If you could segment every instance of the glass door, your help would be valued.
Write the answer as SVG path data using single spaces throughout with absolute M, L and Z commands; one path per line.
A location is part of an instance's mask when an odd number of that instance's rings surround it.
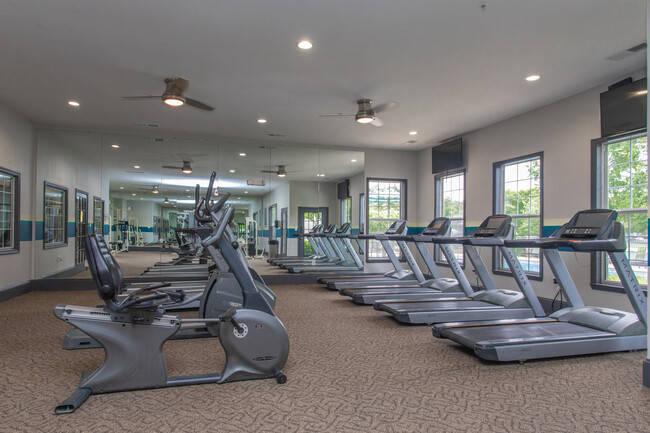
M 319 224 L 328 225 L 328 208 L 306 207 L 298 207 L 298 219 L 302 233 L 307 233 L 313 229 L 313 227 Z M 315 253 L 309 241 L 304 236 L 298 243 L 298 256 L 305 256 Z

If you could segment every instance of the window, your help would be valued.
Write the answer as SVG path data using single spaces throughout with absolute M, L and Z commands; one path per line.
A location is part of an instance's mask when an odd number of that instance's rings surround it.
M 609 139 L 592 140 L 592 161 L 594 169 L 592 179 L 592 207 L 612 209 L 618 211 L 618 220 L 624 225 L 626 240 L 626 254 L 640 284 L 647 286 L 648 242 L 647 137 L 645 132 Z M 620 285 L 620 281 L 607 255 L 599 253 L 595 255 L 592 265 L 592 285 L 597 288 L 610 290 Z
M 451 231 L 450 236 L 455 237 L 460 236 L 464 236 L 465 230 L 465 171 L 435 176 L 436 190 L 436 217 L 446 217 L 450 219 L 451 225 Z M 460 264 L 464 266 L 464 251 L 462 245 L 450 245 L 455 257 Z M 438 247 L 435 247 L 435 256 L 436 262 L 442 265 L 447 265 L 446 259 L 442 256 Z
M 511 160 L 498 162 L 494 164 L 495 213 L 511 215 L 514 229 L 513 239 L 522 239 L 539 238 L 542 234 L 542 173 L 543 153 L 538 153 Z M 517 248 L 515 253 L 523 269 L 530 278 L 537 279 L 542 279 L 542 271 L 540 250 L 536 248 Z M 494 272 L 511 275 L 507 264 L 499 251 L 495 249 Z
M 19 208 L 20 198 L 20 174 L 0 167 L 0 254 L 7 254 L 19 252 L 20 246 L 20 212 Z
M 373 179 L 369 178 L 367 181 L 368 213 L 368 233 L 371 234 L 385 232 L 393 221 L 406 218 L 406 180 L 394 179 Z M 367 250 L 367 259 L 382 259 L 387 257 L 380 243 L 376 241 L 370 241 Z M 401 252 L 396 243 L 392 243 L 396 255 L 401 258 Z
M 363 193 L 359 195 L 359 232 L 361 233 L 365 233 L 365 194 Z
M 93 197 L 93 221 L 94 233 L 104 235 L 103 225 L 104 227 L 104 200 L 98 197 Z M 164 234 L 167 235 L 167 233 Z
M 67 189 L 56 185 L 45 182 L 44 187 L 44 210 L 43 233 L 44 248 L 53 248 L 67 245 Z
M 348 198 L 344 199 L 340 199 L 340 208 L 341 212 L 340 219 L 340 224 L 349 223 L 352 219 L 352 215 L 351 198 Z
M 275 204 L 269 207 L 269 219 L 268 223 L 269 229 L 269 240 L 276 240 L 277 238 L 277 229 L 276 225 L 277 215 L 277 204 Z

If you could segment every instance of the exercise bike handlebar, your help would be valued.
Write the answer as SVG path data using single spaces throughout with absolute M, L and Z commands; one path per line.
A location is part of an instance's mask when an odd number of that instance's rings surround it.
M 205 200 L 205 198 L 200 198 L 198 202 L 198 204 L 194 211 L 195 218 L 198 222 L 205 223 L 209 223 L 213 220 L 209 217 L 205 217 L 201 215 L 201 209 Z

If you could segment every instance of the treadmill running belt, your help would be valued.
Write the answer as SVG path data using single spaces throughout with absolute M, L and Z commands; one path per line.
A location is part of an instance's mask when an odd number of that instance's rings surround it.
M 514 325 L 479 326 L 458 328 L 449 328 L 442 331 L 441 335 L 467 347 L 472 348 L 479 344 L 482 346 L 494 344 L 502 345 L 511 344 L 520 344 L 522 339 L 539 339 L 556 340 L 576 338 L 587 338 L 616 336 L 616 334 L 566 322 L 545 322 Z
M 393 314 L 410 312 L 431 311 L 460 310 L 498 309 L 503 309 L 506 307 L 481 301 L 436 301 L 428 302 L 424 302 L 400 302 L 380 304 L 379 309 Z

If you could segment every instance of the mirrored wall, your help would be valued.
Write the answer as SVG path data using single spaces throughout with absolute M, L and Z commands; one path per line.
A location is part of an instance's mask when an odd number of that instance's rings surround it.
M 193 228 L 194 188 L 198 183 L 204 196 L 211 171 L 217 171 L 217 185 L 212 201 L 229 192 L 229 201 L 236 209 L 233 228 L 240 243 L 250 257 L 260 257 L 273 249 L 279 254 L 296 255 L 312 253 L 309 244 L 295 234 L 308 231 L 318 224 L 339 224 L 349 221 L 354 231 L 360 229 L 360 197 L 364 187 L 364 152 L 336 149 L 314 148 L 278 143 L 247 143 L 224 140 L 159 137 L 152 134 L 132 135 L 40 129 L 37 136 L 38 152 L 37 182 L 64 189 L 66 203 L 59 209 L 44 205 L 35 231 L 42 233 L 44 247 L 40 255 L 44 273 L 83 263 L 83 234 L 97 232 L 106 235 L 115 254 L 141 249 L 164 251 L 160 246 L 177 242 L 176 229 Z M 48 250 L 46 233 L 55 228 L 66 230 L 68 243 Z M 46 198 L 37 196 L 37 208 Z M 340 183 L 348 183 L 343 195 Z

